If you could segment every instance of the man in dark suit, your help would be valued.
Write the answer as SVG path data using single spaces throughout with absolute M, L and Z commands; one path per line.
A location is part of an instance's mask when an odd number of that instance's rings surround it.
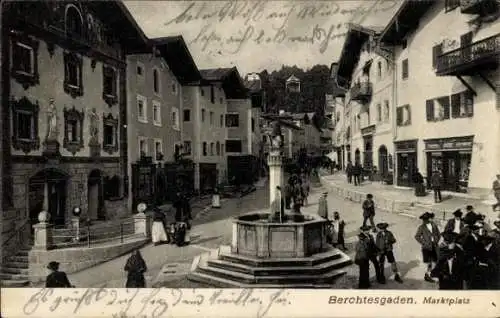
M 388 230 L 388 223 L 383 222 L 376 225 L 380 230 L 377 234 L 375 241 L 378 249 L 379 255 L 379 265 L 381 273 L 380 275 L 382 283 L 385 283 L 385 276 L 384 272 L 385 258 L 391 264 L 391 268 L 395 276 L 394 278 L 397 282 L 402 283 L 402 279 L 398 270 L 393 251 L 393 245 L 397 242 L 392 232 Z
M 472 224 L 476 222 L 477 220 L 478 215 L 474 210 L 473 206 L 471 205 L 467 205 L 466 209 L 466 213 L 464 217 L 464 221 L 467 223 Z
M 440 172 L 436 170 L 436 171 L 433 172 L 431 176 L 431 185 L 434 192 L 434 199 L 436 203 L 438 203 L 442 201 L 441 191 L 442 181 Z
M 49 263 L 47 267 L 51 272 L 46 278 L 46 282 L 45 287 L 48 288 L 66 288 L 75 287 L 70 284 L 70 283 L 68 278 L 65 272 L 59 271 L 59 267 L 60 263 L 55 261 L 53 261 Z
M 374 222 L 375 210 L 375 204 L 373 200 L 373 195 L 371 194 L 367 194 L 366 198 L 362 204 L 363 214 L 363 225 L 364 227 L 369 219 L 371 227 L 373 231 L 373 232 L 377 232 L 376 227 Z
M 467 288 L 473 290 L 486 290 L 491 289 L 495 290 L 499 288 L 498 283 L 498 277 L 500 269 L 499 267 L 498 252 L 494 245 L 495 239 L 492 235 L 487 234 L 479 237 L 479 243 L 477 247 L 475 262 L 470 270 L 470 279 L 468 282 Z
M 355 264 L 359 266 L 359 289 L 366 289 L 370 287 L 369 274 L 369 264 L 370 260 L 373 263 L 377 277 L 377 282 L 382 282 L 382 278 L 380 276 L 380 270 L 377 258 L 377 248 L 373 238 L 370 233 L 370 228 L 371 227 L 367 226 L 360 227 L 361 232 L 358 236 L 359 240 L 356 246 Z
M 430 222 L 430 212 L 426 212 L 420 216 L 422 223 L 418 228 L 415 237 L 417 241 L 421 246 L 422 251 L 423 261 L 427 266 L 427 270 L 424 276 L 424 279 L 429 282 L 434 282 L 430 275 L 430 273 L 434 266 L 437 262 L 438 243 L 440 238 L 440 233 L 437 227 L 434 223 Z
M 442 233 L 443 239 L 447 246 L 441 250 L 440 258 L 430 275 L 439 279 L 439 290 L 461 290 L 464 288 L 465 268 L 463 255 L 455 244 L 458 234 L 450 231 Z
M 454 218 L 448 220 L 444 229 L 444 232 L 453 232 L 457 234 L 461 233 L 465 225 L 463 220 L 462 219 L 462 212 L 459 208 L 453 213 L 454 217 Z

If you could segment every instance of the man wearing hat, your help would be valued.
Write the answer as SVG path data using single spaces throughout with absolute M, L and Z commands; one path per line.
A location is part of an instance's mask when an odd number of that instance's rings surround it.
M 369 234 L 370 227 L 365 225 L 365 226 L 360 227 L 361 232 L 358 236 L 358 242 L 356 246 L 355 264 L 359 266 L 359 276 L 358 289 L 366 289 L 371 286 L 369 278 L 369 262 L 371 261 L 374 266 L 378 281 L 382 283 L 382 279 L 380 276 L 380 270 L 378 262 L 376 256 L 378 251 L 375 243 L 373 237 Z
M 454 232 L 451 231 L 442 233 L 443 240 L 447 246 L 441 250 L 439 261 L 431 272 L 430 276 L 438 278 L 440 290 L 462 290 L 464 287 L 465 271 L 465 267 L 463 255 L 455 245 L 458 234 Z
M 45 288 L 68 288 L 73 287 L 70 283 L 68 278 L 65 272 L 59 271 L 59 267 L 60 263 L 55 261 L 53 261 L 49 263 L 47 267 L 51 272 L 46 278 Z
M 385 283 L 385 276 L 384 272 L 385 258 L 391 265 L 391 269 L 395 275 L 394 280 L 402 284 L 402 280 L 398 270 L 393 251 L 393 245 L 397 242 L 392 232 L 388 230 L 388 223 L 383 222 L 376 225 L 381 230 L 377 233 L 376 240 L 376 245 L 378 249 L 379 255 L 379 260 L 378 258 L 380 273 L 381 283 Z
M 495 237 L 496 241 L 496 242 L 500 242 L 500 220 L 497 220 L 493 222 L 494 226 L 490 233 L 491 236 Z
M 318 201 L 318 215 L 323 218 L 328 220 L 328 211 L 327 196 L 328 192 L 324 191 Z
M 468 289 L 478 290 L 497 289 L 499 288 L 498 283 L 498 277 L 500 269 L 498 257 L 498 253 L 494 245 L 495 238 L 488 234 L 479 237 L 480 247 L 476 255 L 477 256 L 470 272 L 470 279 L 468 282 Z
M 429 282 L 434 282 L 434 280 L 430 277 L 430 273 L 434 266 L 437 262 L 437 258 L 438 244 L 440 238 L 440 234 L 439 230 L 436 225 L 430 222 L 430 212 L 426 212 L 420 216 L 422 223 L 418 228 L 416 233 L 415 238 L 420 245 L 421 245 L 423 261 L 427 266 L 427 270 L 425 274 L 424 279 Z
M 373 232 L 376 232 L 376 227 L 374 222 L 375 210 L 375 204 L 373 200 L 373 195 L 371 194 L 367 194 L 365 199 L 362 205 L 363 213 L 363 225 L 364 227 L 369 219 L 369 221 Z
M 464 222 L 465 220 L 467 224 L 471 222 L 474 223 L 477 219 L 477 215 L 472 205 L 467 205 L 466 210 L 467 212 L 464 217 Z M 469 222 L 466 221 L 468 221 L 469 219 Z
M 457 234 L 461 233 L 465 225 L 462 219 L 462 217 L 463 213 L 462 213 L 461 209 L 457 209 L 454 213 L 453 211 L 454 218 L 448 220 L 445 227 L 444 232 L 453 232 Z

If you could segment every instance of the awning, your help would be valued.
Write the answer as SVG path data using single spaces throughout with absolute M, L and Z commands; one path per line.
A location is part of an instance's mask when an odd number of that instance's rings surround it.
M 335 151 L 333 151 L 331 152 L 327 154 L 326 153 L 326 157 L 327 157 L 331 160 L 335 162 L 339 161 L 336 159 L 338 159 L 337 156 L 337 152 Z

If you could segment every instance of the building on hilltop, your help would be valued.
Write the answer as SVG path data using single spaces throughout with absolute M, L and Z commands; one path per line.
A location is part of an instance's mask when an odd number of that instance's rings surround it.
M 500 170 L 500 79 L 498 64 L 500 56 L 500 14 L 498 1 L 481 0 L 473 1 L 405 1 L 381 34 L 380 40 L 383 45 L 394 49 L 394 77 L 397 83 L 394 94 L 395 118 L 394 140 L 396 180 L 398 185 L 412 186 L 411 176 L 418 168 L 428 181 L 433 171 L 438 170 L 442 173 L 444 189 L 454 192 L 466 192 L 479 196 L 485 196 L 489 193 L 493 179 Z

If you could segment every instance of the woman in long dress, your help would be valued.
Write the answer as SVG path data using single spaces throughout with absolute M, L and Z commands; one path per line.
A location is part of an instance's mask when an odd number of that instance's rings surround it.
M 124 268 L 124 270 L 128 272 L 126 284 L 126 288 L 146 288 L 144 273 L 148 270 L 146 264 L 139 250 L 135 250 L 131 256 L 128 259 Z
M 154 212 L 152 228 L 152 242 L 153 242 L 155 246 L 164 243 L 168 242 L 168 238 L 165 229 L 164 220 L 165 222 L 165 215 L 158 208 L 154 208 L 153 210 Z

